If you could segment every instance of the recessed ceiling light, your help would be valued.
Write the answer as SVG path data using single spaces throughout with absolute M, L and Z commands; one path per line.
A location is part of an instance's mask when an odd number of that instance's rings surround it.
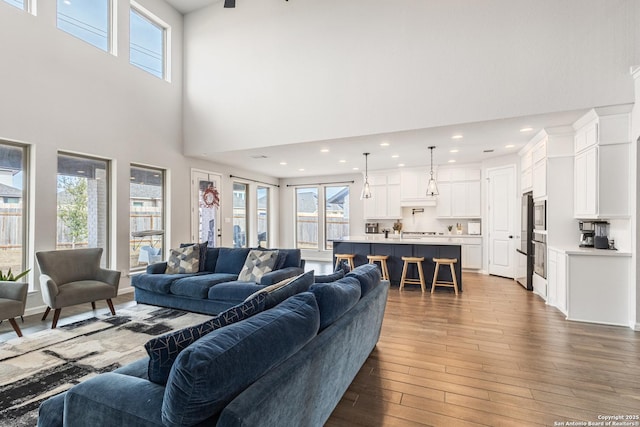
M 454 163 L 457 161 L 453 159 L 451 159 L 447 161 L 449 162 L 447 163 Z
M 460 151 L 457 149 L 454 149 L 450 150 L 450 153 L 457 153 Z
M 395 154 L 390 157 L 394 158 L 398 158 L 400 156 L 397 154 Z
M 513 148 L 514 146 L 514 144 L 509 144 L 504 147 L 506 148 Z
M 346 163 L 346 160 L 342 159 L 340 159 L 339 162 L 342 163 Z
M 359 167 L 353 167 L 354 172 L 355 171 L 359 170 Z
M 387 142 L 382 142 L 380 145 L 380 146 L 385 147 L 389 146 L 390 144 Z
M 287 165 L 287 162 L 283 161 L 279 163 L 281 164 L 279 165 Z
M 399 162 L 398 167 L 403 167 L 406 165 L 404 163 L 400 163 Z
M 454 135 L 450 138 L 456 140 L 464 138 L 463 137 L 463 135 L 459 134 L 455 134 L 457 135 Z
M 520 132 L 529 132 L 533 130 L 533 128 L 531 127 L 525 127 L 520 129 Z
M 328 148 L 324 148 L 319 151 L 323 153 L 328 153 L 329 151 L 329 149 Z
M 304 171 L 306 170 L 303 168 L 300 168 L 297 170 L 301 172 Z

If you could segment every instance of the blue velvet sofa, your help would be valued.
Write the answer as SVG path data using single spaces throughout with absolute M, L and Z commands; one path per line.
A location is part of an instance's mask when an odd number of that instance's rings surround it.
M 251 249 L 247 248 L 207 248 L 201 252 L 199 273 L 181 274 L 164 274 L 168 263 L 162 262 L 148 265 L 146 273 L 131 276 L 131 284 L 134 288 L 136 302 L 207 314 L 217 314 L 240 303 L 250 295 L 268 286 L 290 277 L 304 273 L 304 263 L 299 249 L 279 249 L 279 268 L 263 275 L 259 283 L 237 281 L 238 276 Z
M 274 307 L 209 333 L 186 347 L 176 358 L 165 386 L 149 381 L 149 358 L 144 358 L 111 372 L 93 377 L 46 401 L 40 407 L 38 427 L 165 426 L 206 426 L 317 427 L 325 423 L 378 341 L 389 287 L 388 281 L 381 281 L 379 271 L 375 265 L 365 265 L 357 268 L 336 282 L 313 284 L 308 291 L 293 295 Z

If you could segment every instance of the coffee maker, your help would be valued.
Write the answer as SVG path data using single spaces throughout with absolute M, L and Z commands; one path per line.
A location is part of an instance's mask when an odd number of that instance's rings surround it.
M 594 247 L 597 249 L 609 249 L 609 222 L 597 222 L 593 224 L 595 224 L 595 228 Z
M 378 223 L 365 223 L 365 233 L 370 234 L 375 234 L 379 233 L 379 227 Z
M 579 246 L 582 247 L 594 247 L 595 229 L 595 223 L 590 221 L 579 221 L 579 228 L 581 232 Z

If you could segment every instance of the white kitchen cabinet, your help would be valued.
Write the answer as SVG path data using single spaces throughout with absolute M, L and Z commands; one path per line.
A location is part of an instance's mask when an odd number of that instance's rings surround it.
M 547 195 L 547 164 L 545 159 L 535 163 L 532 169 L 532 191 L 534 199 L 544 197 Z
M 399 199 L 402 206 L 433 206 L 437 204 L 437 198 L 433 196 L 427 196 L 427 186 L 430 175 L 429 170 L 421 168 L 417 169 L 403 169 L 400 173 L 400 186 Z
M 547 304 L 555 307 L 567 316 L 567 288 L 566 265 L 566 256 L 563 251 L 558 251 L 550 247 L 548 248 L 547 269 L 547 279 L 548 291 Z
M 464 239 L 470 241 L 477 240 L 477 242 L 473 241 L 472 243 L 464 243 L 461 245 L 462 257 L 462 265 L 461 265 L 463 269 L 482 269 L 482 249 L 481 238 L 475 239 L 471 238 L 469 239 Z
M 481 173 L 480 169 L 470 168 L 441 169 L 438 174 L 438 185 L 439 193 L 436 209 L 436 215 L 440 218 L 481 218 Z
M 631 150 L 630 115 L 631 105 L 593 109 L 574 123 L 575 134 L 574 143 L 575 152 L 574 175 L 574 217 L 581 219 L 601 219 L 624 218 L 630 216 L 630 160 Z
M 521 192 L 524 193 L 531 191 L 532 191 L 533 176 L 532 175 L 532 168 L 530 167 L 529 169 L 522 171 L 521 178 Z
M 400 202 L 400 176 L 396 171 L 389 173 L 377 173 L 369 175 L 369 180 L 372 196 L 372 198 L 363 200 L 364 204 L 364 215 L 365 219 L 398 219 L 402 217 Z

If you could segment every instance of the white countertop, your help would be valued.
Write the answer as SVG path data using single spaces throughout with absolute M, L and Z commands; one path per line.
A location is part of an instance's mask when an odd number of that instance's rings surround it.
M 547 247 L 549 248 L 569 255 L 592 256 L 620 257 L 631 257 L 632 253 L 616 250 L 601 249 L 589 248 L 584 248 L 582 247 L 569 245 L 563 246 L 562 245 L 558 246 L 553 245 Z
M 364 243 L 399 244 L 448 245 L 460 245 L 465 242 L 469 238 L 480 238 L 483 236 L 473 235 L 445 235 L 429 236 L 410 238 L 390 234 L 388 238 L 385 238 L 383 234 L 371 234 L 373 235 L 351 236 L 346 236 L 340 239 L 334 239 L 334 241 L 339 242 Z

